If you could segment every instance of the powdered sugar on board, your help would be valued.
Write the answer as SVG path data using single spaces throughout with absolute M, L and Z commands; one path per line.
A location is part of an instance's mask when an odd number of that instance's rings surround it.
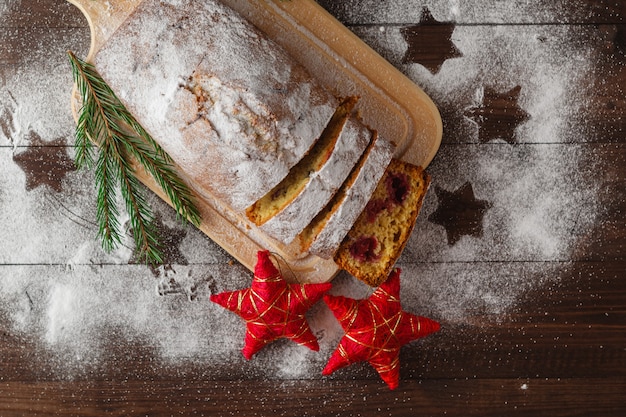
M 579 144 L 589 135 L 578 112 L 586 94 L 580 81 L 594 75 L 593 59 L 582 40 L 597 41 L 593 36 L 557 26 L 518 27 L 456 26 L 452 39 L 464 56 L 447 60 L 436 75 L 417 64 L 401 64 L 407 45 L 398 28 L 356 28 L 358 33 L 429 93 L 446 113 L 445 119 L 462 137 L 444 137 L 445 144 L 429 169 L 434 180 L 413 235 L 399 264 L 403 268 L 401 297 L 405 310 L 439 319 L 446 326 L 472 324 L 479 315 L 482 320 L 503 320 L 525 292 L 555 283 L 583 235 L 596 221 L 595 191 L 585 177 L 586 149 Z M 0 226 L 4 233 L 0 245 L 0 314 L 8 331 L 29 341 L 51 360 L 55 373 L 68 376 L 88 370 L 121 345 L 148 345 L 156 366 L 167 364 L 178 366 L 192 361 L 207 368 L 245 365 L 239 351 L 243 345 L 244 325 L 239 318 L 209 303 L 208 294 L 249 286 L 250 274 L 197 231 L 187 229 L 175 245 L 181 255 L 171 269 L 152 271 L 141 265 L 127 265 L 132 251 L 128 246 L 111 255 L 103 255 L 95 238 L 93 178 L 88 173 L 70 172 L 62 181 L 61 193 L 44 185 L 26 192 L 26 175 L 13 160 L 13 155 L 29 149 L 31 131 L 47 142 L 66 136 L 70 144 L 73 125 L 69 111 L 70 71 L 65 62 L 65 49 L 79 49 L 86 34 L 57 33 L 41 45 L 40 61 L 25 61 L 3 73 L 0 95 L 4 113 L 0 113 L 4 128 L 0 143 Z M 319 303 L 308 313 L 311 327 L 320 340 L 320 352 L 312 352 L 288 342 L 273 343 L 245 367 L 249 370 L 285 379 L 316 377 L 343 333 L 326 306 Z M 478 145 L 477 124 L 463 115 L 466 109 L 476 104 L 486 86 L 500 92 L 521 86 L 519 104 L 531 116 L 515 130 L 515 145 L 496 139 L 487 145 Z M 484 216 L 482 236 L 463 236 L 453 245 L 448 244 L 444 228 L 427 220 L 438 207 L 435 186 L 451 191 L 470 181 L 476 198 L 491 203 Z M 485 12 L 457 2 L 431 2 L 433 16 L 440 21 Z M 369 295 L 372 289 L 343 274 L 334 281 L 333 293 L 360 299 Z M 401 2 L 379 2 L 369 8 L 360 5 L 353 10 L 376 10 L 376 16 L 397 16 Z M 172 211 L 154 196 L 150 200 L 167 227 L 178 230 Z M 513 20 L 525 20 L 520 2 L 506 11 Z M 46 77 L 36 74 L 34 67 L 45 69 Z M 47 89 L 37 88 L 46 80 Z

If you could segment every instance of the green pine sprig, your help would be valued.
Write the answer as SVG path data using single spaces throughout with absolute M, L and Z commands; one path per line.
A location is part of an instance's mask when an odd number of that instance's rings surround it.
M 133 166 L 135 160 L 150 174 L 168 197 L 181 221 L 199 225 L 201 217 L 189 188 L 176 173 L 173 162 L 169 156 L 140 125 L 98 73 L 94 66 L 76 57 L 72 52 L 68 51 L 73 77 L 81 99 L 75 135 L 75 164 L 79 169 L 95 167 L 95 179 L 97 191 L 97 211 L 98 235 L 105 251 L 111 251 L 122 242 L 116 197 L 119 189 L 130 219 L 134 239 L 140 260 L 154 265 L 162 263 L 162 251 L 153 215 Z M 95 144 L 98 150 L 96 158 Z

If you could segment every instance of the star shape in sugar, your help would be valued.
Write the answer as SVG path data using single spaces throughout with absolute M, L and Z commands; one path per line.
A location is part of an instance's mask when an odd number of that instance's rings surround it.
M 484 213 L 492 206 L 488 201 L 476 199 L 471 183 L 467 182 L 456 190 L 451 192 L 439 187 L 435 187 L 435 192 L 439 201 L 437 209 L 429 216 L 428 220 L 433 223 L 443 226 L 446 231 L 448 243 L 453 246 L 463 235 L 478 237 L 482 236 Z
M 461 57 L 463 55 L 454 44 L 451 39 L 455 26 L 453 22 L 441 22 L 434 19 L 428 8 L 424 8 L 419 24 L 402 28 L 401 32 L 408 46 L 403 59 L 403 64 L 416 63 L 421 64 L 434 74 L 438 73 L 445 61 L 451 58 Z
M 324 300 L 344 329 L 345 334 L 323 370 L 323 375 L 328 375 L 337 370 L 354 363 L 366 361 L 375 369 L 391 390 L 399 386 L 399 353 L 402 346 L 412 341 L 426 336 L 439 330 L 440 324 L 427 318 L 414 315 L 403 310 L 399 299 L 400 283 L 400 269 L 395 269 L 384 283 L 380 285 L 368 299 L 357 300 L 341 296 L 324 295 Z
M 329 283 L 315 284 L 290 284 L 285 281 L 276 267 L 272 262 L 268 251 L 259 251 L 257 255 L 257 262 L 251 287 L 241 290 L 211 295 L 210 300 L 239 315 L 246 323 L 246 333 L 242 352 L 245 358 L 249 359 L 269 343 L 280 338 L 287 338 L 315 351 L 319 351 L 319 345 L 306 320 L 305 314 L 333 285 Z
M 13 161 L 24 171 L 26 178 L 26 190 L 30 191 L 40 186 L 46 185 L 56 192 L 62 192 L 62 181 L 68 173 L 76 169 L 72 160 L 67 154 L 65 142 L 64 138 L 59 138 L 46 144 L 36 132 L 30 132 L 31 142 L 25 151 L 13 155 Z
M 510 144 L 515 143 L 515 131 L 518 126 L 530 118 L 529 114 L 519 106 L 518 102 L 521 89 L 519 85 L 503 93 L 499 93 L 490 88 L 486 87 L 481 91 L 481 98 L 479 103 L 468 108 L 463 114 L 478 126 L 478 135 L 481 143 L 485 143 L 496 139 L 501 139 Z

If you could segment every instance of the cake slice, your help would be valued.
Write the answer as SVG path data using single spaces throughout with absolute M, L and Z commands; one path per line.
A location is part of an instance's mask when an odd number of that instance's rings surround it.
M 362 124 L 353 114 L 357 98 L 351 97 L 342 102 L 319 139 L 307 155 L 295 166 L 284 180 L 262 198 L 246 210 L 246 216 L 264 232 L 284 244 L 290 244 L 295 238 L 325 206 L 340 187 L 372 139 L 372 131 Z
M 325 259 L 332 258 L 337 249 L 356 220 L 365 207 L 392 158 L 395 148 L 394 144 L 375 134 L 374 138 L 347 179 L 328 205 L 318 214 L 299 236 L 300 245 L 303 253 L 310 253 Z
M 373 287 L 377 287 L 386 279 L 405 246 L 413 229 L 425 195 L 430 183 L 430 177 L 422 168 L 393 158 L 378 184 L 369 202 L 340 246 L 334 258 L 338 266 Z

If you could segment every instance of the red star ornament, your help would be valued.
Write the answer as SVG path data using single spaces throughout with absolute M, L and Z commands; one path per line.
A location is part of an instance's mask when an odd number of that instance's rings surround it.
M 259 251 L 257 255 L 257 262 L 251 287 L 241 290 L 211 295 L 210 300 L 237 314 L 246 321 L 246 334 L 242 351 L 245 358 L 249 360 L 266 345 L 275 340 L 284 337 L 292 340 L 315 351 L 319 351 L 319 345 L 306 320 L 305 315 L 309 308 L 322 298 L 323 294 L 331 288 L 332 284 L 328 283 L 318 284 L 290 284 L 285 281 L 271 260 L 269 251 Z
M 424 317 L 416 316 L 402 310 L 399 297 L 400 285 L 400 269 L 396 268 L 368 299 L 357 300 L 340 296 L 325 295 L 324 300 L 340 323 L 345 333 L 338 346 L 332 355 L 321 374 L 328 375 L 341 368 L 357 362 L 368 361 L 391 390 L 397 388 L 399 381 L 399 350 L 404 344 L 438 331 L 440 327 L 439 323 Z

